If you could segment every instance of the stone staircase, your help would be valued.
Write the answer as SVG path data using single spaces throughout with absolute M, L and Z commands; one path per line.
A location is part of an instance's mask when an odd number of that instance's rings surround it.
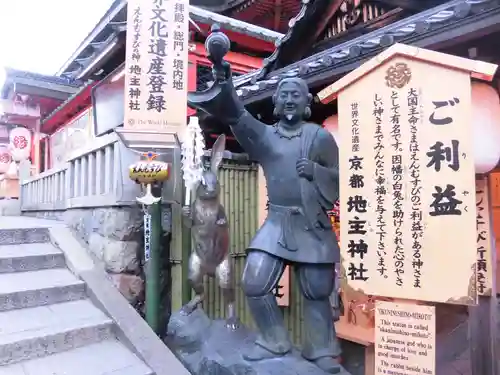
M 46 237 L 42 238 L 34 232 L 1 230 L 0 235 L 0 375 L 151 375 L 155 374 L 128 346 L 118 339 L 116 324 L 88 298 L 87 286 L 67 268 L 64 253 L 53 245 Z

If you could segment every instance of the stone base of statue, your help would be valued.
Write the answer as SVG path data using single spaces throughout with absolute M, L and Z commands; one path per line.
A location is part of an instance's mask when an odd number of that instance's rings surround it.
M 182 312 L 173 313 L 168 324 L 167 344 L 193 375 L 320 375 L 326 375 L 324 371 L 303 358 L 297 350 L 283 357 L 253 362 L 244 360 L 241 353 L 252 345 L 255 340 L 255 333 L 241 324 L 234 330 L 227 328 L 225 320 L 211 320 L 201 308 L 197 308 L 194 312 L 188 315 Z M 350 375 L 343 368 L 339 375 Z

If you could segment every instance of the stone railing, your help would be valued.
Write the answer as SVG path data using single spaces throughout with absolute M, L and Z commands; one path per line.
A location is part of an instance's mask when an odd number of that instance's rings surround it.
M 143 213 L 135 198 L 142 195 L 140 186 L 128 178 L 128 166 L 140 159 L 139 155 L 126 148 L 115 133 L 95 138 L 87 148 L 76 150 L 63 165 L 54 168 L 25 180 L 21 184 L 21 210 L 23 215 L 62 221 L 72 229 L 76 237 L 85 243 L 93 258 L 102 262 L 116 286 L 129 301 L 135 304 L 142 297 L 143 283 L 140 276 L 140 255 L 141 250 Z M 169 231 L 169 211 L 166 207 L 164 211 L 164 229 Z M 173 190 L 167 183 L 164 192 L 164 200 Z M 172 178 L 172 183 L 179 183 L 181 179 Z
M 93 143 L 84 149 L 75 151 L 63 165 L 56 167 L 26 180 L 21 183 L 21 211 L 42 211 L 63 210 L 71 208 L 83 208 L 136 205 L 136 198 L 139 194 L 139 187 L 127 177 L 127 168 L 138 156 L 126 148 L 119 140 L 116 134 L 112 133 L 95 139 Z
M 64 164 L 22 181 L 21 186 L 21 211 L 23 215 L 62 221 L 70 227 L 74 233 L 87 247 L 93 258 L 101 261 L 120 291 L 134 304 L 141 298 L 143 286 L 140 267 L 141 262 L 143 213 L 135 198 L 143 194 L 139 185 L 129 179 L 128 167 L 141 158 L 138 154 L 126 148 L 115 133 L 95 138 L 88 147 L 76 150 Z M 182 190 L 182 178 L 178 178 L 180 171 L 172 171 L 172 177 L 163 187 L 163 229 L 170 232 L 171 226 L 169 200 L 180 201 Z M 177 152 L 160 156 L 167 160 L 174 157 L 180 158 Z M 172 164 L 178 166 L 180 161 Z

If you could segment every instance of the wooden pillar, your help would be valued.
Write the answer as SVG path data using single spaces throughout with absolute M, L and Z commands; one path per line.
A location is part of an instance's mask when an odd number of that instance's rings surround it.
M 34 136 L 33 134 L 34 152 L 34 157 L 33 164 L 35 169 L 35 173 L 38 174 L 40 173 L 40 164 L 41 160 L 40 155 L 40 132 L 41 122 L 39 117 L 36 122 Z
M 43 170 L 46 171 L 50 168 L 49 155 L 49 139 L 48 137 L 44 137 L 42 141 L 44 142 L 44 166 Z
M 471 372 L 472 375 L 497 375 L 499 358 L 497 357 L 498 323 L 498 304 L 495 278 L 497 270 L 496 243 L 493 231 L 493 222 L 492 191 L 488 188 L 488 212 L 485 214 L 489 216 L 491 249 L 491 257 L 489 260 L 491 274 L 493 278 L 491 296 L 478 296 L 478 306 L 469 306 L 469 325 Z

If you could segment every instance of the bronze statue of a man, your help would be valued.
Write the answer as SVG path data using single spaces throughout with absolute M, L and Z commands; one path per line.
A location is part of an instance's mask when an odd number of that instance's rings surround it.
M 259 332 L 259 336 L 251 350 L 242 354 L 247 361 L 255 361 L 285 356 L 292 348 L 280 309 L 272 292 L 278 283 L 286 265 L 291 265 L 295 270 L 304 299 L 304 319 L 306 331 L 302 355 L 328 373 L 339 373 L 341 368 L 336 361 L 336 338 L 332 309 L 329 299 L 334 287 L 335 272 L 334 265 L 340 261 L 339 247 L 327 213 L 338 198 L 338 148 L 331 134 L 316 124 L 305 122 L 311 114 L 310 104 L 312 97 L 305 82 L 297 78 L 290 78 L 280 81 L 273 99 L 275 106 L 274 113 L 279 120 L 275 125 L 269 126 L 257 120 L 248 113 L 237 96 L 233 84 L 229 65 L 220 59 L 220 50 L 207 43 L 209 53 L 214 63 L 214 85 L 207 92 L 189 94 L 188 99 L 190 106 L 203 110 L 229 125 L 238 141 L 252 159 L 258 161 L 263 169 L 267 185 L 269 204 L 268 216 L 248 247 L 246 263 L 242 278 L 242 288 L 247 298 L 249 307 Z

